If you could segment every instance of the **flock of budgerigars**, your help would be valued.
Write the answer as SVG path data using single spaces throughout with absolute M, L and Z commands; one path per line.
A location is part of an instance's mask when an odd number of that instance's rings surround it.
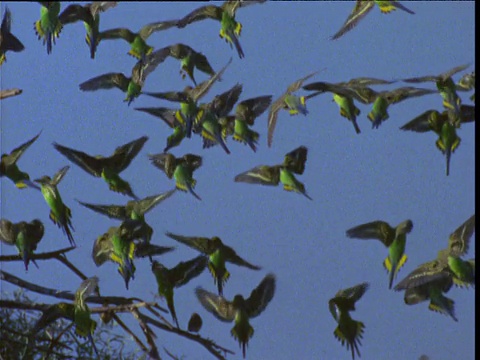
M 459 66 L 439 75 L 425 76 L 401 80 L 407 83 L 436 82 L 436 90 L 408 86 L 389 91 L 374 91 L 369 86 L 395 83 L 373 78 L 357 78 L 338 83 L 316 82 L 303 84 L 316 73 L 310 74 L 290 84 L 284 94 L 274 101 L 270 95 L 251 98 L 238 102 L 243 86 L 237 84 L 208 103 L 198 103 L 227 69 L 231 60 L 218 72 L 214 71 L 205 56 L 187 45 L 178 43 L 154 51 L 145 41 L 154 32 L 175 27 L 180 28 L 204 19 L 214 19 L 221 23 L 220 36 L 236 50 L 241 59 L 244 55 L 239 39 L 242 26 L 234 17 L 240 7 L 266 2 L 231 0 L 219 6 L 214 4 L 200 7 L 180 19 L 148 24 L 137 32 L 124 28 L 99 31 L 99 18 L 101 13 L 116 6 L 118 2 L 95 2 L 85 5 L 71 4 L 61 11 L 61 2 L 41 2 L 41 17 L 35 24 L 35 32 L 45 45 L 49 54 L 64 25 L 84 21 L 90 56 L 93 60 L 99 41 L 124 38 L 131 46 L 129 54 L 138 59 L 129 77 L 121 73 L 108 73 L 90 79 L 79 85 L 82 91 L 118 88 L 125 92 L 128 105 L 141 94 L 181 104 L 179 108 L 135 108 L 160 118 L 174 131 L 167 139 L 164 153 L 149 155 L 153 165 L 175 180 L 176 188 L 165 193 L 138 199 L 127 181 L 119 175 L 140 152 L 148 137 L 144 136 L 118 147 L 111 156 L 95 156 L 55 143 L 53 147 L 68 159 L 92 175 L 104 179 L 111 190 L 134 198 L 124 206 L 79 203 L 91 210 L 123 221 L 119 227 L 113 227 L 95 240 L 92 256 L 97 267 L 108 261 L 116 263 L 127 288 L 135 273 L 134 258 L 149 256 L 158 285 L 158 294 L 166 299 L 171 316 L 178 327 L 173 298 L 174 288 L 185 284 L 198 275 L 208 266 L 218 290 L 218 295 L 200 288 L 195 291 L 199 302 L 221 321 L 236 322 L 230 333 L 241 345 L 244 358 L 249 339 L 254 335 L 249 319 L 259 315 L 273 298 L 275 290 L 275 276 L 269 273 L 246 299 L 240 293 L 230 301 L 223 297 L 223 288 L 230 275 L 225 262 L 257 270 L 261 267 L 248 263 L 219 238 L 189 237 L 166 232 L 167 236 L 201 252 L 199 256 L 169 269 L 151 257 L 174 249 L 150 244 L 153 230 L 145 221 L 144 214 L 179 190 L 190 193 L 198 199 L 193 172 L 202 165 L 202 157 L 191 153 L 178 158 L 167 151 L 193 135 L 201 135 L 204 149 L 219 144 L 226 153 L 230 153 L 225 141 L 228 136 L 247 145 L 255 152 L 260 134 L 251 128 L 257 118 L 269 109 L 267 145 L 271 146 L 279 112 L 286 109 L 292 115 L 307 114 L 306 100 L 329 91 L 340 108 L 340 114 L 352 123 L 357 134 L 361 132 L 355 118 L 361 113 L 353 101 L 374 105 L 367 117 L 377 129 L 388 117 L 388 106 L 410 98 L 435 93 L 441 94 L 445 111 L 428 110 L 400 128 L 417 132 L 433 131 L 439 136 L 436 145 L 445 155 L 448 176 L 450 157 L 461 141 L 457 133 L 462 123 L 475 121 L 475 106 L 462 104 L 457 92 L 474 90 L 475 72 L 465 73 L 456 84 L 451 77 L 470 65 Z M 444 295 L 454 285 L 467 287 L 475 283 L 475 259 L 464 260 L 475 225 L 475 214 L 450 234 L 447 247 L 439 251 L 436 259 L 421 265 L 393 288 L 398 291 L 405 290 L 405 303 L 410 305 L 429 300 L 429 309 L 449 315 L 455 322 L 454 301 Z M 75 246 L 70 210 L 63 202 L 57 186 L 70 167 L 64 167 L 51 177 L 47 175 L 31 181 L 29 175 L 17 168 L 17 162 L 23 154 L 39 137 L 41 133 L 1 157 L 1 175 L 10 178 L 18 188 L 33 188 L 40 191 L 51 210 L 50 218 L 66 235 L 71 245 Z M 235 182 L 276 186 L 281 182 L 285 190 L 299 193 L 310 199 L 303 184 L 294 176 L 304 173 L 308 148 L 301 146 L 286 154 L 283 162 L 275 165 L 261 165 L 237 175 Z M 412 220 L 407 220 L 394 227 L 383 221 L 374 221 L 348 229 L 346 235 L 351 238 L 380 240 L 389 250 L 383 266 L 389 271 L 389 289 L 407 257 L 405 253 L 406 237 L 413 227 Z M 359 347 L 365 325 L 351 318 L 350 312 L 369 287 L 367 282 L 339 291 L 329 302 L 330 312 L 338 324 L 334 336 L 350 350 L 353 358 L 360 356 Z M 85 279 L 77 290 L 74 303 L 53 304 L 43 315 L 33 329 L 36 333 L 60 316 L 75 322 L 77 335 L 91 338 L 96 326 L 85 300 L 97 288 L 98 278 Z M 0 239 L 5 243 L 16 246 L 27 271 L 30 261 L 36 265 L 34 252 L 44 233 L 44 225 L 38 220 L 14 223 L 1 218 Z M 181 60 L 181 76 L 190 78 L 194 85 L 177 92 L 141 92 L 148 75 L 169 56 Z M 415 13 L 396 1 L 356 1 L 354 9 L 332 40 L 338 39 L 353 28 L 376 4 L 383 14 L 399 9 L 411 14 Z M 6 51 L 22 52 L 24 47 L 11 31 L 11 12 L 6 8 L 1 27 L 0 64 L 4 61 Z M 189 321 L 188 330 L 198 332 L 203 322 L 196 312 Z M 198 84 L 194 76 L 194 68 L 209 75 L 209 79 Z M 306 96 L 294 95 L 300 88 L 313 92 Z

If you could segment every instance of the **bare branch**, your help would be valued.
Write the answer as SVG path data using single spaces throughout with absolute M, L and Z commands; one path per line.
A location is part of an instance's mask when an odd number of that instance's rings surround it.
M 39 253 L 30 255 L 30 258 L 34 260 L 45 260 L 53 258 L 55 258 L 60 255 L 75 249 L 75 247 L 67 247 L 69 248 L 65 248 L 51 252 Z M 3 255 L 1 256 L 0 257 L 0 262 L 21 261 L 23 262 L 23 258 L 19 255 Z
M 15 87 L 14 89 L 0 90 L 0 100 L 10 97 L 16 96 L 21 94 L 24 91 Z

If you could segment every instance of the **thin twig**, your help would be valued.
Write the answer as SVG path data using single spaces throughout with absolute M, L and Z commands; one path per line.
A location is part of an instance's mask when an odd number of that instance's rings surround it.
M 10 97 L 16 96 L 22 93 L 23 91 L 23 90 L 16 88 L 12 89 L 2 90 L 0 92 L 0 100 Z
M 76 248 L 74 247 L 67 247 L 69 248 L 65 248 L 51 252 L 39 253 L 35 254 L 31 254 L 30 257 L 33 260 L 45 260 L 53 258 L 61 254 L 63 254 L 72 250 Z M 23 263 L 23 256 L 22 258 L 19 254 L 17 255 L 4 255 L 0 256 L 0 262 L 18 261 L 22 261 Z

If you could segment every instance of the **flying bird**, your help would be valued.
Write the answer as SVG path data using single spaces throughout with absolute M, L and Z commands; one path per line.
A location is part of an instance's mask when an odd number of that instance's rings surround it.
M 206 56 L 202 53 L 198 52 L 189 46 L 181 43 L 176 44 L 166 47 L 169 51 L 169 56 L 170 56 L 181 61 L 181 65 L 180 74 L 183 80 L 187 75 L 191 79 L 195 86 L 198 86 L 194 76 L 194 70 L 195 68 L 200 71 L 205 73 L 211 77 L 215 75 L 215 72 L 211 66 Z
M 32 256 L 33 252 L 37 249 L 37 246 L 43 237 L 44 233 L 44 225 L 39 219 L 35 219 L 30 222 L 20 221 L 22 222 L 14 223 L 6 219 L 0 219 L 0 240 L 4 243 L 10 245 L 15 245 L 19 254 L 23 261 L 25 266 L 25 270 L 28 271 L 28 267 L 30 260 L 39 268 Z
M 346 33 L 351 30 L 374 8 L 375 4 L 378 6 L 382 14 L 387 14 L 394 10 L 399 9 L 413 15 L 415 13 L 401 4 L 395 0 L 390 1 L 368 0 L 357 0 L 355 6 L 353 10 L 349 16 L 338 32 L 334 34 L 331 38 L 331 40 L 335 40 L 339 38 Z
M 47 45 L 47 54 L 51 54 L 53 44 L 55 44 L 55 39 L 58 38 L 63 26 L 59 19 L 59 15 L 61 6 L 60 1 L 45 1 L 43 2 L 39 2 L 41 6 L 40 20 L 36 21 L 34 24 L 34 29 L 37 36 L 39 40 L 43 38 L 43 45 Z
M 209 18 L 221 22 L 221 27 L 219 35 L 232 47 L 232 43 L 237 51 L 239 58 L 243 58 L 245 56 L 239 41 L 242 28 L 242 24 L 236 21 L 235 16 L 238 8 L 264 2 L 267 0 L 253 0 L 249 1 L 235 0 L 226 0 L 221 6 L 213 5 L 207 5 L 196 9 L 181 19 L 177 23 L 177 27 L 182 28 L 191 23 Z
M 262 268 L 246 261 L 237 254 L 234 249 L 224 244 L 220 238 L 216 236 L 211 238 L 203 237 L 189 237 L 166 232 L 167 236 L 196 250 L 209 257 L 208 266 L 218 290 L 218 295 L 223 295 L 223 288 L 230 275 L 229 271 L 226 268 L 226 262 L 228 262 L 254 270 L 259 270 Z
M 129 183 L 121 178 L 119 174 L 127 168 L 140 151 L 148 139 L 147 135 L 137 139 L 116 148 L 112 156 L 106 157 L 101 155 L 93 156 L 89 155 L 84 152 L 66 147 L 54 142 L 55 149 L 74 163 L 93 176 L 102 178 L 109 185 L 109 189 L 137 199 L 136 195 L 133 192 Z
M 90 50 L 90 58 L 94 60 L 97 47 L 100 41 L 99 32 L 100 13 L 116 6 L 118 1 L 95 1 L 84 5 L 76 4 L 69 5 L 59 16 L 60 22 L 64 25 L 79 21 L 83 21 L 86 32 L 85 40 Z
M 3 19 L 1 24 L 0 33 L 0 67 L 6 59 L 6 52 L 9 51 L 19 52 L 23 51 L 25 47 L 22 43 L 16 36 L 11 33 L 11 23 L 12 23 L 10 10 L 6 6 Z
M 221 94 L 215 96 L 213 100 L 207 104 L 202 104 L 195 120 L 195 124 L 203 139 L 203 147 L 207 148 L 219 144 L 227 154 L 231 154 L 225 143 L 224 138 L 227 137 L 220 121 L 222 118 L 226 117 L 238 100 L 243 89 L 242 84 L 236 84 L 230 89 Z
M 474 261 L 464 260 L 461 258 L 468 253 L 471 238 L 475 229 L 475 215 L 473 215 L 450 234 L 447 247 L 438 251 L 437 258 L 419 266 L 395 286 L 396 291 L 404 290 L 425 284 L 436 279 L 445 277 L 452 278 L 454 284 L 461 287 L 474 285 L 475 281 L 474 265 Z
M 260 96 L 243 100 L 236 105 L 234 114 L 225 116 L 220 118 L 219 122 L 222 128 L 222 135 L 225 137 L 232 134 L 234 140 L 247 145 L 255 152 L 259 137 L 259 133 L 249 127 L 254 125 L 255 119 L 263 114 L 271 104 L 272 98 L 271 94 L 266 96 Z
M 168 55 L 168 50 L 160 49 L 148 55 L 144 60 L 139 60 L 133 68 L 130 77 L 125 76 L 123 73 L 108 73 L 97 76 L 84 82 L 79 85 L 80 90 L 85 91 L 94 91 L 102 89 L 111 89 L 115 87 L 126 93 L 125 103 L 126 101 L 129 106 L 133 100 L 142 94 L 142 89 L 148 75 L 154 71 L 158 65 L 164 61 Z
M 435 110 L 428 110 L 418 116 L 401 127 L 400 129 L 421 133 L 431 131 L 435 132 L 437 134 L 438 138 L 436 142 L 436 147 L 446 156 L 446 174 L 448 177 L 450 170 L 450 161 L 451 155 L 458 147 L 460 145 L 461 139 L 458 135 L 456 129 L 459 128 L 461 123 L 471 122 L 475 121 L 475 106 L 467 105 L 460 105 L 460 116 L 458 117 L 449 109 L 441 113 Z
M 338 325 L 334 332 L 334 336 L 344 345 L 346 345 L 347 351 L 351 349 L 352 359 L 355 360 L 355 352 L 360 357 L 359 345 L 361 345 L 361 339 L 362 339 L 365 326 L 363 322 L 357 321 L 350 316 L 350 311 L 355 311 L 355 303 L 362 297 L 369 287 L 369 283 L 365 282 L 360 284 L 337 292 L 335 296 L 329 300 L 329 309 L 333 317 L 337 321 Z
M 23 189 L 27 187 L 32 187 L 40 191 L 40 188 L 30 180 L 29 174 L 20 170 L 17 165 L 17 162 L 23 154 L 37 139 L 40 135 L 41 132 L 35 136 L 31 139 L 12 150 L 9 154 L 2 154 L 0 164 L 0 177 L 5 176 L 14 182 L 15 186 L 20 189 Z
M 366 101 L 365 97 L 366 93 L 375 94 L 375 91 L 367 87 L 371 85 L 390 84 L 395 82 L 381 79 L 364 77 L 351 79 L 347 82 L 334 83 L 322 82 L 316 82 L 308 84 L 302 87 L 305 90 L 317 92 L 311 96 L 323 94 L 325 92 L 329 92 L 333 94 L 333 101 L 340 107 L 340 115 L 350 121 L 353 125 L 356 133 L 360 135 L 361 131 L 356 120 L 358 115 L 360 114 L 360 109 L 354 105 L 354 99 L 361 102 Z
M 153 230 L 145 221 L 144 213 L 146 213 L 162 202 L 166 199 L 173 195 L 176 189 L 174 189 L 164 193 L 146 197 L 142 199 L 128 201 L 126 205 L 103 205 L 86 203 L 76 200 L 82 205 L 96 212 L 107 216 L 111 218 L 119 219 L 123 221 L 128 219 L 137 220 L 144 222 L 145 232 L 144 241 L 149 243 L 153 234 Z
M 406 234 L 410 233 L 413 228 L 413 224 L 411 220 L 406 220 L 394 227 L 393 227 L 384 221 L 378 220 L 356 226 L 346 231 L 346 235 L 351 238 L 364 239 L 376 239 L 381 241 L 388 249 L 388 255 L 383 264 L 389 273 L 389 289 L 392 288 L 393 281 L 401 267 L 405 264 L 407 257 L 405 253 L 406 239 Z
M 137 244 L 133 241 L 142 237 L 144 223 L 138 220 L 126 219 L 119 227 L 110 227 L 108 231 L 100 236 L 95 240 L 92 252 L 92 257 L 97 268 L 102 265 L 107 261 L 115 262 L 118 266 L 118 272 L 124 279 L 127 291 L 130 279 L 134 279 L 134 275 L 136 270 L 133 260 L 135 256 Z
M 296 81 L 289 85 L 285 93 L 273 102 L 269 111 L 267 129 L 268 127 L 267 141 L 268 147 L 271 147 L 273 139 L 273 135 L 278 117 L 278 112 L 283 109 L 288 110 L 291 116 L 300 113 L 306 116 L 308 113 L 306 106 L 306 100 L 311 97 L 317 95 L 315 94 L 307 96 L 297 96 L 292 94 L 301 88 L 304 82 L 316 74 L 318 70 Z
M 281 182 L 285 191 L 292 191 L 301 194 L 311 200 L 313 199 L 306 193 L 306 190 L 304 184 L 296 179 L 295 174 L 303 174 L 307 157 L 307 147 L 301 146 L 286 154 L 284 161 L 282 164 L 270 166 L 266 165 L 259 165 L 247 171 L 237 175 L 234 179 L 235 182 L 242 182 L 252 184 L 258 184 L 272 186 L 276 186 Z
M 241 294 L 236 294 L 232 301 L 228 301 L 222 296 L 207 291 L 200 287 L 196 288 L 195 292 L 198 299 L 204 308 L 218 319 L 224 322 L 236 322 L 231 330 L 231 334 L 240 344 L 244 359 L 246 355 L 246 349 L 250 340 L 254 334 L 254 330 L 249 321 L 263 312 L 274 296 L 276 284 L 276 279 L 274 274 L 268 274 L 252 292 L 249 297 L 245 299 Z
M 456 114 L 454 115 L 460 116 L 461 99 L 458 95 L 456 91 L 457 87 L 452 78 L 452 76 L 459 72 L 464 70 L 470 66 L 470 64 L 466 64 L 458 66 L 443 73 L 438 75 L 430 75 L 419 77 L 404 79 L 402 81 L 409 83 L 435 82 L 438 90 L 443 99 L 443 105 L 447 110 L 451 110 Z
M 179 263 L 173 268 L 169 269 L 155 260 L 152 264 L 152 272 L 154 273 L 157 283 L 159 296 L 166 299 L 169 310 L 176 325 L 180 329 L 174 305 L 174 289 L 184 285 L 194 278 L 200 275 L 207 265 L 207 260 L 205 256 L 201 255 L 188 261 Z
M 146 43 L 147 38 L 154 32 L 165 30 L 169 29 L 177 25 L 177 20 L 170 20 L 166 21 L 156 22 L 148 24 L 141 28 L 139 32 L 134 32 L 126 28 L 116 28 L 100 32 L 98 36 L 100 40 L 122 39 L 128 42 L 131 47 L 128 54 L 138 59 L 142 62 L 152 53 L 153 47 Z
M 193 172 L 202 165 L 202 157 L 192 154 L 185 154 L 182 158 L 177 158 L 173 155 L 169 153 L 163 153 L 161 154 L 149 155 L 149 158 L 153 165 L 163 171 L 169 179 L 175 178 L 176 188 L 185 192 L 189 192 L 200 201 L 201 199 L 193 190 L 196 184 L 196 181 L 193 177 Z
M 159 92 L 155 93 L 149 92 L 144 92 L 144 94 L 157 98 L 175 102 L 180 102 L 180 109 L 176 112 L 175 116 L 178 122 L 184 126 L 185 130 L 185 134 L 187 138 L 191 137 L 192 128 L 196 118 L 200 109 L 197 103 L 210 89 L 216 81 L 218 81 L 232 61 L 231 57 L 229 61 L 219 72 L 214 74 L 211 78 L 201 83 L 193 88 L 190 86 L 186 86 L 182 92 Z
M 71 209 L 65 205 L 58 190 L 57 186 L 63 178 L 70 167 L 66 166 L 62 168 L 51 178 L 47 175 L 35 180 L 34 181 L 40 184 L 42 194 L 47 204 L 51 210 L 49 216 L 53 223 L 63 230 L 63 231 L 67 236 L 69 241 L 72 246 L 76 246 L 72 232 L 74 229 L 71 222 Z
M 173 129 L 173 133 L 167 137 L 167 144 L 163 151 L 164 153 L 168 152 L 172 148 L 178 146 L 186 136 L 186 132 L 182 122 L 176 119 L 176 114 L 178 110 L 174 109 L 167 108 L 161 107 L 146 107 L 144 108 L 135 108 L 135 110 L 147 113 L 161 119 L 172 129 Z
M 470 240 L 475 230 L 475 215 L 473 215 L 449 235 L 447 248 L 439 250 L 437 258 L 433 260 L 420 265 L 395 286 L 394 290 L 397 291 L 405 290 L 404 300 L 407 305 L 413 305 L 430 299 L 429 309 L 435 311 L 449 315 L 457 322 L 454 312 L 454 301 L 442 295 L 448 292 L 453 284 L 462 287 L 474 286 L 475 282 L 475 259 L 465 260 L 461 258 L 468 252 Z

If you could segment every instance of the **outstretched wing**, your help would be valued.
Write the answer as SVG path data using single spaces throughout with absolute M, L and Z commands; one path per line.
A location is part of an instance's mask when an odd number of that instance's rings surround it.
M 271 166 L 261 165 L 252 169 L 237 175 L 234 179 L 235 182 L 241 182 L 253 184 L 259 184 L 264 185 L 275 186 L 279 184 L 280 178 L 280 166 Z
M 116 148 L 114 154 L 110 157 L 108 161 L 111 168 L 117 173 L 119 173 L 128 167 L 131 162 L 137 155 L 140 151 L 148 139 L 147 135 L 139 138 L 121 146 Z
M 464 255 L 468 252 L 470 240 L 475 229 L 475 214 L 474 214 L 454 231 L 454 232 L 450 234 L 448 243 L 449 255 L 459 257 Z
M 165 235 L 196 250 L 201 252 L 204 254 L 210 255 L 217 250 L 217 245 L 216 247 L 210 238 L 204 237 L 191 237 L 183 236 L 175 234 L 168 232 L 167 231 Z
M 264 311 L 266 307 L 273 298 L 275 292 L 276 282 L 275 274 L 269 273 L 261 282 L 251 293 L 248 299 L 245 300 L 246 311 L 250 319 L 251 318 L 256 317 Z
M 224 322 L 230 322 L 234 320 L 236 312 L 236 310 L 232 303 L 228 301 L 223 297 L 213 293 L 207 291 L 200 287 L 196 287 L 195 293 L 198 299 L 202 305 L 207 311 L 211 313 L 218 319 Z
M 89 155 L 84 152 L 72 149 L 61 145 L 57 143 L 53 143 L 55 149 L 74 163 L 92 175 L 97 177 L 101 177 L 104 161 L 104 157 L 97 158 Z
M 116 87 L 122 90 L 123 92 L 127 92 L 129 83 L 129 79 L 122 73 L 107 73 L 90 79 L 80 84 L 79 86 L 82 91 L 95 91 L 101 89 L 110 89 Z

